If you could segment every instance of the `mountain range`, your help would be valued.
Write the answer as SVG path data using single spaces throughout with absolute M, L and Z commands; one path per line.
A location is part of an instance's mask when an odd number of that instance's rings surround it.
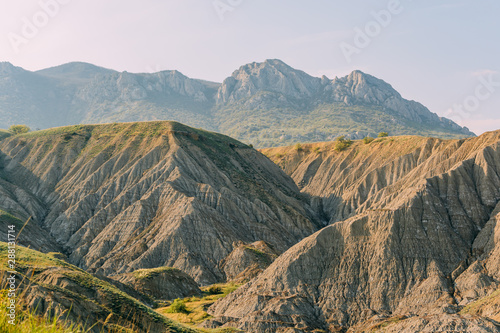
M 383 131 L 393 135 L 421 135 L 445 138 L 458 138 L 474 136 L 472 132 L 448 119 L 436 115 L 418 102 L 406 100 L 388 83 L 357 70 L 344 77 L 331 79 L 325 76 L 317 78 L 295 69 L 276 59 L 243 65 L 221 83 L 217 83 L 188 78 L 176 70 L 136 74 L 111 70 L 85 63 L 76 62 L 33 72 L 16 67 L 9 63 L 0 63 L 0 127 L 6 128 L 14 124 L 26 124 L 33 129 L 42 129 L 59 126 L 82 124 L 158 120 L 173 120 L 191 126 L 220 132 L 257 147 L 272 147 L 304 142 L 326 141 L 342 135 L 355 139 L 376 135 Z
M 135 332 L 287 332 L 500 332 L 500 225 L 500 131 L 490 132 L 478 137 L 448 140 L 418 136 L 380 137 L 369 143 L 359 139 L 339 150 L 336 142 L 314 143 L 258 150 L 227 136 L 173 122 L 145 122 L 67 126 L 0 138 L 0 236 L 6 240 L 7 225 L 14 225 L 18 232 L 18 278 L 21 282 L 19 300 L 28 309 L 49 317 L 61 314 L 70 321 L 84 325 L 83 317 L 95 324 L 93 332 L 112 331 L 126 326 Z M 2 257 L 0 271 L 3 281 L 7 274 L 7 244 L 0 243 Z M 239 89 L 234 88 L 232 94 L 219 96 L 229 100 Z

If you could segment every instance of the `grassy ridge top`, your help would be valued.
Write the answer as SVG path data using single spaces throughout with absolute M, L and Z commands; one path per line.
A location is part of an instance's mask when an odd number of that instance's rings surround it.
M 139 122 L 68 126 L 52 128 L 13 136 L 3 141 L 3 145 L 9 146 L 5 152 L 11 150 L 16 144 L 19 148 L 14 151 L 26 148 L 35 153 L 40 161 L 50 155 L 55 156 L 64 155 L 71 151 L 84 154 L 91 158 L 102 152 L 113 155 L 121 152 L 125 149 L 130 148 L 138 153 L 148 151 L 160 145 L 166 147 L 165 143 L 172 138 L 182 147 L 189 142 L 207 153 L 211 154 L 213 158 L 218 159 L 221 152 L 233 154 L 232 148 L 249 148 L 249 146 L 227 136 L 201 129 L 192 128 L 177 122 L 169 121 L 151 121 L 149 122 Z
M 137 279 L 142 280 L 147 279 L 151 279 L 157 276 L 162 273 L 170 272 L 172 273 L 181 272 L 179 269 L 171 267 L 156 267 L 158 268 L 146 269 L 142 269 L 136 270 L 130 273 L 129 274 L 133 276 Z
M 50 267 L 55 267 L 66 268 L 83 272 L 82 270 L 64 261 L 57 258 L 57 254 L 51 253 L 46 254 L 24 247 L 18 246 L 16 249 L 16 268 L 22 272 L 28 269 L 28 268 L 43 269 Z M 0 242 L 0 270 L 10 270 L 8 267 L 8 247 L 6 242 Z
M 384 160 L 400 157 L 410 153 L 430 142 L 434 144 L 444 142 L 447 140 L 418 136 L 401 136 L 397 137 L 384 137 L 375 139 L 369 143 L 364 143 L 363 140 L 355 140 L 345 147 L 338 149 L 335 141 L 304 144 L 299 143 L 292 146 L 260 149 L 258 150 L 284 169 L 287 173 L 306 160 L 320 158 L 324 159 L 333 156 L 340 159 L 344 158 L 348 160 L 361 159 L 375 155 L 377 159 Z
M 292 146 L 262 149 L 258 150 L 279 166 L 298 183 L 302 182 L 307 183 L 312 175 L 316 174 L 318 168 L 322 167 L 322 172 L 331 172 L 337 174 L 339 183 L 343 183 L 343 177 L 349 174 L 355 179 L 363 180 L 361 176 L 385 166 L 392 168 L 391 163 L 403 159 L 408 167 L 429 161 L 419 169 L 422 175 L 432 176 L 448 170 L 446 163 L 440 164 L 454 155 L 453 161 L 462 161 L 472 156 L 479 151 L 489 146 L 495 145 L 500 142 L 500 131 L 486 133 L 478 137 L 463 139 L 442 139 L 418 136 L 401 136 L 377 138 L 372 141 L 366 140 L 344 141 L 340 143 L 336 141 L 306 144 L 297 144 Z M 322 188 L 320 183 L 316 182 L 315 186 Z
M 115 123 L 84 125 L 77 125 L 58 127 L 26 133 L 16 136 L 23 138 L 34 138 L 50 136 L 67 135 L 72 134 L 105 136 L 105 135 L 130 137 L 131 136 L 147 136 L 156 137 L 170 133 L 174 133 L 198 135 L 202 135 L 209 138 L 216 138 L 219 140 L 224 140 L 229 142 L 241 144 L 236 140 L 222 134 L 200 129 L 193 128 L 174 121 L 147 121 L 143 122 L 135 122 Z
M 371 141 L 366 143 L 362 140 L 353 140 L 349 146 L 341 150 L 336 149 L 336 141 L 319 142 L 311 143 L 297 143 L 294 145 L 257 149 L 262 153 L 272 159 L 277 160 L 287 155 L 299 154 L 303 156 L 311 154 L 328 153 L 350 154 L 354 151 L 356 155 L 362 153 L 377 151 L 386 151 L 391 154 L 404 155 L 423 145 L 430 143 L 450 143 L 472 141 L 476 141 L 481 145 L 494 143 L 500 139 L 500 130 L 497 131 L 487 132 L 479 137 L 473 137 L 461 139 L 444 139 L 433 137 L 411 135 L 395 136 L 391 136 L 376 138 Z

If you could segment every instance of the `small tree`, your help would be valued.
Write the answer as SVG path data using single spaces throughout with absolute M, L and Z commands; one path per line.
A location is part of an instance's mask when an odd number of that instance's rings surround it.
M 178 298 L 179 299 L 175 299 L 174 301 L 169 307 L 166 311 L 168 313 L 189 313 L 189 312 L 186 307 L 185 302 L 185 301 Z
M 368 144 L 372 142 L 373 140 L 374 142 L 374 138 L 373 138 L 369 136 L 365 137 L 363 140 L 364 144 Z
M 378 135 L 379 138 L 383 137 L 387 137 L 388 135 L 388 133 L 386 132 L 380 132 Z
M 294 148 L 295 148 L 295 150 L 300 152 L 301 151 L 303 150 L 302 145 L 299 143 L 297 143 Z
M 9 127 L 9 131 L 16 135 L 26 133 L 30 131 L 30 129 L 28 126 L 24 125 L 13 125 Z
M 335 150 L 339 152 L 344 150 L 348 148 L 352 143 L 352 140 L 348 139 L 345 139 L 345 136 L 341 136 L 336 139 L 336 143 L 334 149 Z
M 212 295 L 221 294 L 222 294 L 222 288 L 219 286 L 214 285 L 212 286 L 208 289 L 208 293 Z
M 345 136 L 343 135 L 336 138 L 337 143 L 338 142 L 346 141 L 345 140 Z

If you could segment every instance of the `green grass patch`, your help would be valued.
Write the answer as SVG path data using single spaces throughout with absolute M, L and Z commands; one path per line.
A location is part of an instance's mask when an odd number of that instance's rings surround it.
M 195 326 L 212 317 L 205 311 L 219 299 L 223 298 L 236 290 L 242 284 L 229 283 L 224 284 L 216 284 L 202 288 L 203 294 L 202 296 L 194 296 L 186 298 L 182 300 L 175 300 L 171 305 L 155 310 L 171 319 L 193 328 L 200 329 Z M 229 328 L 224 329 L 208 330 L 202 330 L 200 331 L 213 333 L 236 332 L 239 330 Z M 180 307 L 182 311 L 179 310 Z
M 181 271 L 176 268 L 168 267 L 157 267 L 159 268 L 147 269 L 140 269 L 132 272 L 131 274 L 138 280 L 151 279 L 156 277 L 162 273 L 169 272 L 179 272 Z
M 270 256 L 270 255 L 253 247 L 247 246 L 245 248 L 253 253 L 257 258 L 259 260 L 264 263 L 264 264 L 269 265 L 273 262 L 273 260 Z
M 178 298 L 173 301 L 171 305 L 167 308 L 166 312 L 169 313 L 183 313 L 188 314 L 191 312 L 187 309 L 186 305 L 186 301 Z

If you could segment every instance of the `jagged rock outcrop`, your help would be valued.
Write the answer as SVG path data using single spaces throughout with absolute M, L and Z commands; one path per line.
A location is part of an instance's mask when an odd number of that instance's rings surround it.
M 313 77 L 301 71 L 292 68 L 281 61 L 273 58 L 262 63 L 253 63 L 242 66 L 223 82 L 217 93 L 216 100 L 216 104 L 230 104 L 244 100 L 254 96 L 261 92 L 270 92 L 298 100 L 312 97 L 320 87 L 321 79 Z M 282 98 L 281 101 L 287 101 Z
M 429 124 L 433 123 L 443 128 L 449 128 L 461 132 L 465 135 L 470 135 L 469 131 L 463 129 L 458 125 L 446 118 L 437 116 L 435 113 L 431 113 L 428 109 L 418 102 L 406 100 L 389 84 L 368 74 L 355 70 L 345 77 L 335 79 L 325 84 L 323 94 L 337 102 L 344 102 L 349 105 L 358 104 L 365 104 L 378 105 L 396 112 L 404 118 L 417 123 Z
M 197 284 L 189 275 L 177 269 L 168 267 L 158 267 L 160 268 L 138 270 L 133 272 L 112 277 L 116 280 L 129 285 L 138 291 L 158 300 L 172 300 L 178 298 L 183 298 L 191 296 L 200 295 L 202 293 Z
M 225 258 L 222 266 L 227 280 L 239 282 L 247 281 L 257 276 L 277 258 L 279 254 L 268 244 L 263 241 L 259 241 L 251 244 L 243 244 L 236 246 L 232 252 Z
M 346 329 L 364 322 L 376 315 L 383 317 L 402 315 L 415 318 L 408 321 L 407 331 L 418 326 L 423 330 L 472 327 L 480 332 L 498 331 L 498 324 L 489 324 L 492 318 L 476 322 L 439 316 L 461 312 L 461 296 L 470 286 L 461 282 L 460 274 L 484 274 L 477 277 L 478 294 L 468 294 L 472 298 L 491 294 L 498 280 L 497 243 L 494 231 L 500 195 L 500 132 L 491 132 L 474 139 L 445 141 L 434 139 L 409 137 L 380 139 L 366 145 L 358 141 L 342 152 L 335 151 L 334 144 L 305 145 L 300 149 L 271 149 L 264 152 L 275 159 L 313 199 L 315 208 L 320 210 L 327 227 L 308 237 L 284 253 L 259 276 L 210 308 L 210 313 L 220 322 L 246 330 L 260 332 L 277 332 L 288 328 L 302 331 Z M 414 316 L 438 316 L 429 325 Z M 477 270 L 478 261 L 488 269 Z
M 201 284 L 211 284 L 225 279 L 221 261 L 233 251 L 233 243 L 242 241 L 248 243 L 262 240 L 272 245 L 277 251 L 282 252 L 317 229 L 315 219 L 292 180 L 263 155 L 251 148 L 227 137 L 171 122 L 152 122 L 68 127 L 49 130 L 8 138 L 0 142 L 2 178 L 34 197 L 43 210 L 32 219 L 50 234 L 64 250 L 71 262 L 93 273 L 105 275 L 121 274 L 144 268 L 167 266 L 183 270 Z M 27 204 L 17 200 L 18 205 L 28 211 Z

